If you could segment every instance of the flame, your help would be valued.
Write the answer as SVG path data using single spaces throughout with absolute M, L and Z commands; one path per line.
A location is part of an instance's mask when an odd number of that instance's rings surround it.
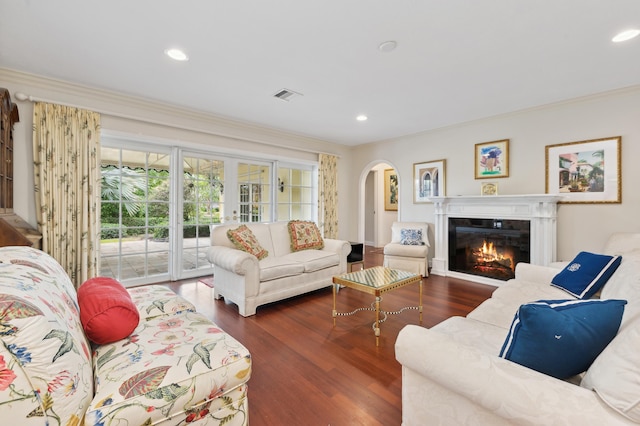
M 492 242 L 488 242 L 484 239 L 482 247 L 472 251 L 476 257 L 476 262 L 482 263 L 497 262 L 514 270 L 515 266 L 513 257 L 502 253 L 498 253 L 497 249 Z

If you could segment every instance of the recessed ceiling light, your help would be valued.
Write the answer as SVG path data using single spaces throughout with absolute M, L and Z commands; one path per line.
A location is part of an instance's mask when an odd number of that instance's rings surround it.
M 636 36 L 640 35 L 640 30 L 636 29 L 629 29 L 618 34 L 611 40 L 614 42 L 621 42 L 629 40 L 636 37 Z
M 362 114 L 360 116 L 359 114 L 356 118 L 357 121 L 365 121 L 369 118 L 366 115 Z
M 185 52 L 179 49 L 171 48 L 173 49 L 169 49 L 165 50 L 165 54 L 171 58 L 177 61 L 188 61 L 188 57 Z
M 388 41 L 386 41 L 380 44 L 378 47 L 379 51 L 387 53 L 393 51 L 397 46 L 397 42 L 392 40 Z

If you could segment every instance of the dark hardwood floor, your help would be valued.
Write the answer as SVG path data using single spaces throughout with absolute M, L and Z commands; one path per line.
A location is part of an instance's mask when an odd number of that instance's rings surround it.
M 238 314 L 237 306 L 213 298 L 213 289 L 195 279 L 187 281 L 166 283 L 175 291 L 196 305 L 197 309 L 246 346 L 252 354 L 253 370 L 249 385 L 249 417 L 251 426 L 274 425 L 338 426 L 343 425 L 399 425 L 401 421 L 401 366 L 395 359 L 394 344 L 399 331 L 406 325 L 419 323 L 418 311 L 412 310 L 390 316 L 381 326 L 380 346 L 376 347 L 372 328 L 373 312 L 363 311 L 351 316 L 338 317 L 336 328 L 332 324 L 332 290 L 328 288 L 287 300 L 259 307 L 255 316 L 244 318 Z M 490 296 L 495 287 L 437 276 L 424 279 L 424 311 L 423 326 L 429 327 L 451 316 L 465 315 Z M 390 311 L 417 304 L 418 285 L 410 285 L 385 294 L 382 304 L 383 309 Z M 371 304 L 373 296 L 343 287 L 338 294 L 338 311 L 346 312 Z M 382 249 L 367 247 L 365 251 L 365 267 L 382 265 Z

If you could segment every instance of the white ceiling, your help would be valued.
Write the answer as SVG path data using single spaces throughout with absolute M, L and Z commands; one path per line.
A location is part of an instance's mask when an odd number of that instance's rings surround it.
M 0 0 L 0 67 L 17 70 L 168 103 L 348 145 L 356 145 L 640 84 L 640 38 L 614 45 L 610 39 L 621 30 L 640 27 L 640 0 L 135 0 Z M 169 60 L 162 52 L 171 46 L 184 49 L 191 59 L 183 64 Z M 285 102 L 272 96 L 284 87 L 304 95 Z M 389 54 L 378 51 L 379 43 L 395 39 L 398 48 Z M 370 117 L 365 123 L 354 120 L 362 112 Z

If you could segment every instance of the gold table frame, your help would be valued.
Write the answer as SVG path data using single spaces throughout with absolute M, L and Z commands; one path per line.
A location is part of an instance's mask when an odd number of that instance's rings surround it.
M 422 276 L 410 272 L 378 266 L 344 274 L 333 277 L 333 325 L 335 328 L 337 316 L 351 315 L 362 310 L 375 310 L 375 321 L 372 326 L 376 337 L 376 346 L 379 346 L 380 324 L 386 320 L 388 314 L 398 314 L 407 309 L 418 309 L 420 324 L 422 324 L 423 314 L 423 307 L 422 303 L 423 291 Z M 410 307 L 403 308 L 398 311 L 392 312 L 380 310 L 381 294 L 417 282 L 419 282 L 419 305 Z M 376 300 L 371 308 L 360 308 L 348 313 L 341 313 L 336 311 L 336 295 L 338 290 L 338 286 L 343 286 L 374 295 Z M 385 316 L 381 321 L 380 317 L 381 313 Z

